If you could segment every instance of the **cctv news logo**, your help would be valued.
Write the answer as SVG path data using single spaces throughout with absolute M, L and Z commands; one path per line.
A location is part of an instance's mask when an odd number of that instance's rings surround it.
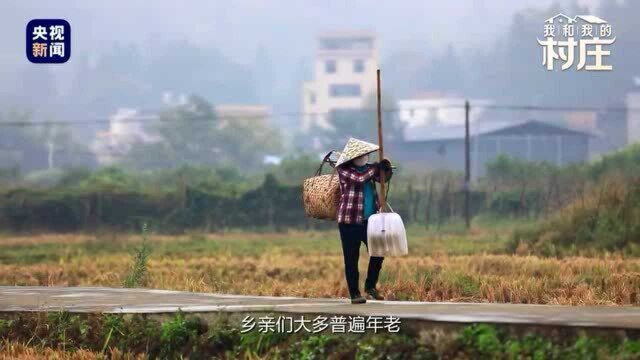
M 65 19 L 33 19 L 26 25 L 26 54 L 29 61 L 33 63 L 64 63 L 69 60 L 71 53 L 71 32 L 70 25 Z

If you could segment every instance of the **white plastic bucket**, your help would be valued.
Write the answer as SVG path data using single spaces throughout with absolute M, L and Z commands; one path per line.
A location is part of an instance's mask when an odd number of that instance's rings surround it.
M 397 213 L 391 212 L 386 213 L 382 212 L 371 215 L 368 219 L 367 233 L 368 251 L 369 255 L 381 257 L 390 256 L 402 256 L 408 254 L 408 248 L 405 228 L 402 219 Z

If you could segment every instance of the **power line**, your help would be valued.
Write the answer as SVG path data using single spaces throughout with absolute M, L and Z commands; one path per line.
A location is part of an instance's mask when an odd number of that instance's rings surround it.
M 155 122 L 169 122 L 171 119 L 164 119 L 157 115 L 147 115 L 135 116 L 121 119 L 113 119 L 113 116 L 109 117 L 99 117 L 92 119 L 79 120 L 35 122 L 23 121 L 14 121 L 0 122 L 0 126 L 9 127 L 29 127 L 63 125 L 84 124 L 136 123 Z M 573 111 L 594 112 L 600 113 L 613 112 L 640 112 L 640 108 L 614 107 L 580 107 L 558 106 L 514 105 L 499 105 L 481 104 L 469 106 L 472 111 L 476 108 L 493 110 L 526 111 L 567 112 Z M 329 116 L 332 112 L 284 112 L 286 113 L 252 116 L 208 116 L 204 115 L 190 116 L 188 121 L 198 121 L 225 120 L 229 121 L 236 120 L 260 120 L 278 118 L 305 117 L 308 116 Z M 459 105 L 445 105 L 429 106 L 411 107 L 404 109 L 396 108 L 381 111 L 387 114 L 392 113 L 398 113 L 402 111 L 421 110 L 458 109 L 465 110 L 465 104 Z M 374 114 L 377 110 L 373 109 L 363 108 L 361 109 L 352 109 L 359 112 L 370 113 Z

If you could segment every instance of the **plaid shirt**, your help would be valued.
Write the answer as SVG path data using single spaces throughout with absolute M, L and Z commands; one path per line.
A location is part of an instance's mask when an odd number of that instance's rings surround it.
M 349 164 L 345 167 L 341 166 L 336 167 L 337 172 L 339 177 L 341 194 L 340 200 L 338 208 L 337 219 L 337 223 L 363 223 L 364 201 L 364 184 L 368 181 L 379 180 L 379 172 L 377 167 L 369 165 L 368 169 L 361 173 Z M 378 211 L 379 205 L 375 183 L 373 189 L 375 199 L 374 206 L 375 210 Z

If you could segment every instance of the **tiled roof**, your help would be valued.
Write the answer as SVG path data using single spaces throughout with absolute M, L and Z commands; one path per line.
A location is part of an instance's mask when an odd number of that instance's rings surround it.
M 465 136 L 465 127 L 463 123 L 462 125 L 436 125 L 405 128 L 405 141 L 409 142 L 428 141 L 463 139 Z M 524 121 L 482 121 L 471 123 L 469 131 L 471 137 L 482 135 L 486 135 L 503 130 L 532 124 L 541 125 L 555 129 L 560 132 L 580 134 L 588 136 L 592 134 L 586 132 L 568 128 L 558 125 L 535 120 L 526 120 Z

